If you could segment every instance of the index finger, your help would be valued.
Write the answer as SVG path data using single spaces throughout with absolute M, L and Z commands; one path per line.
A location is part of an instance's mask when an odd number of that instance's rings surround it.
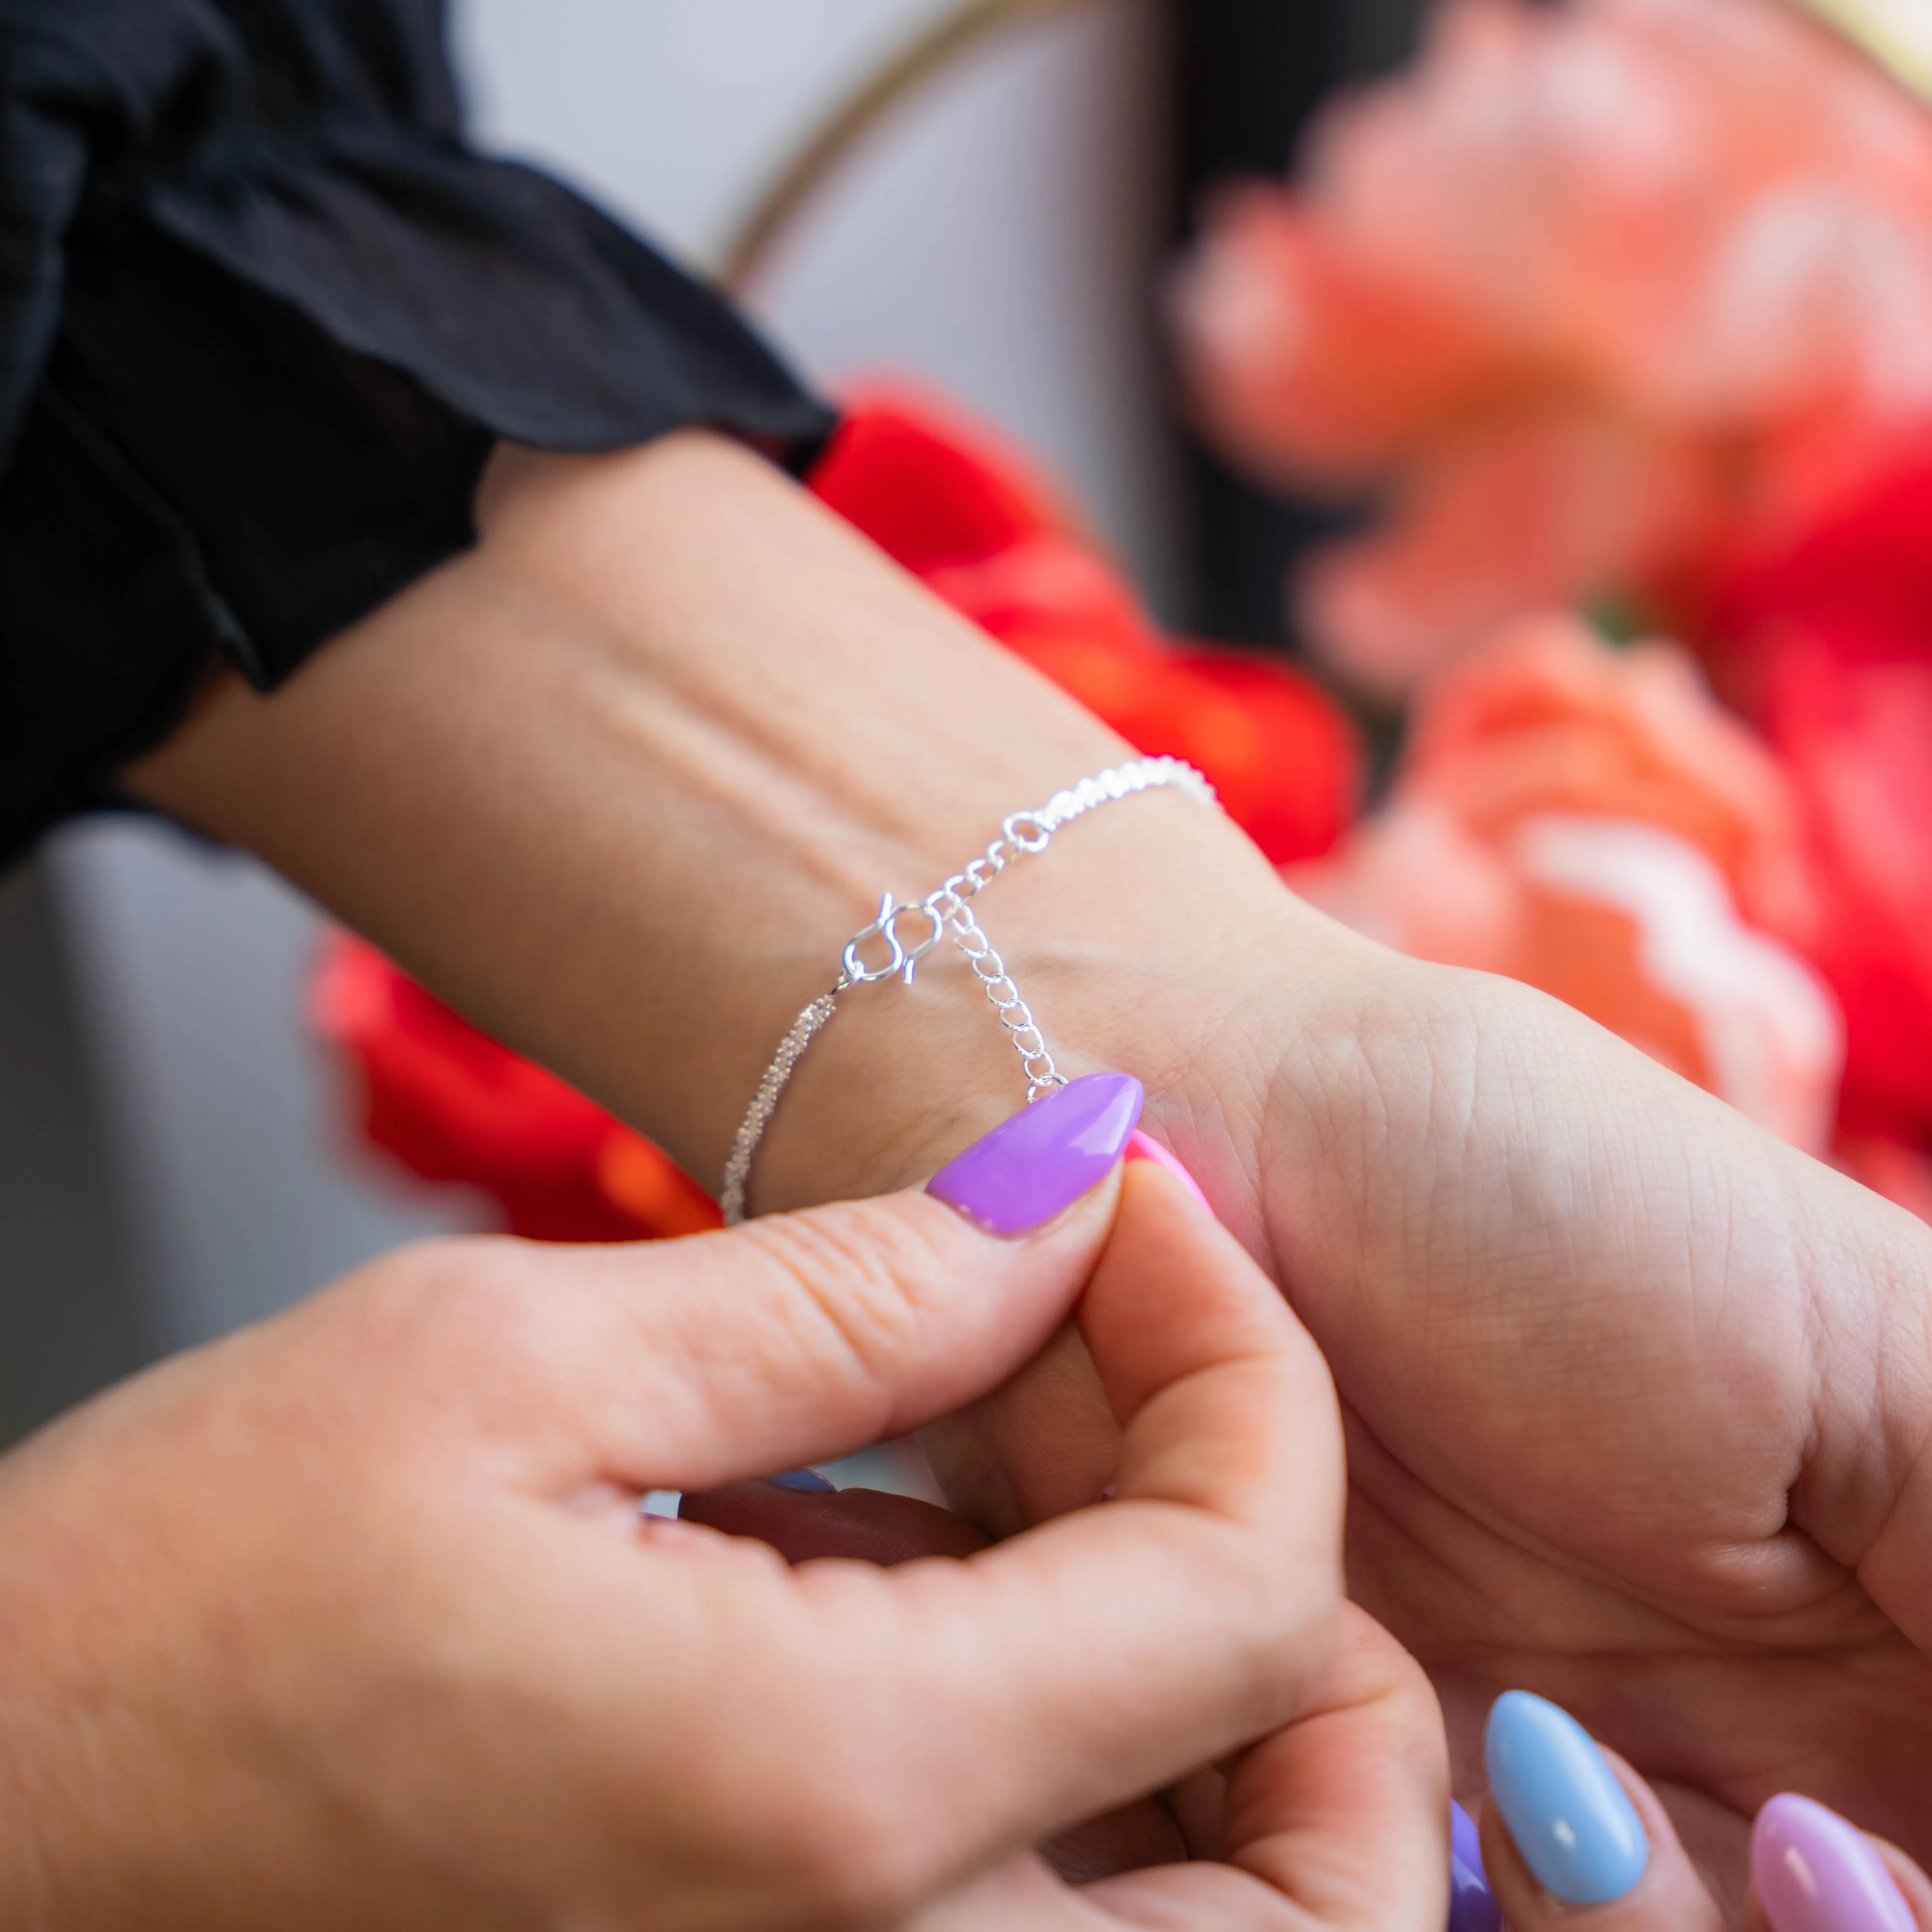
M 1299 1713 L 1330 1660 L 1341 1600 L 1342 1450 L 1333 1387 L 1311 1340 L 1240 1246 L 1163 1175 L 1144 1164 L 1126 1173 L 1079 1312 L 1105 1394 L 1124 1425 L 1118 1496 L 964 1559 L 922 1558 L 892 1570 L 831 1558 L 790 1568 L 769 1549 L 691 1526 L 638 1548 L 519 1496 L 504 1505 L 529 1544 L 528 1558 L 502 1568 L 487 1616 L 466 1614 L 466 1642 L 496 1648 L 506 1676 L 583 1720 L 559 1734 L 613 1796 L 614 1816 L 673 1820 L 681 1858 L 741 1874 L 749 1860 L 784 1897 L 830 1896 L 855 1922 L 893 1923 L 970 1875 L 1279 1729 Z M 568 1642 L 533 1654 L 525 1633 L 567 1630 Z M 985 1246 L 964 1243 L 960 1258 L 986 1270 Z M 922 1375 L 933 1350 L 922 1345 L 908 1357 Z
M 1340 1608 L 1342 1466 L 1339 1417 L 1325 1365 L 1286 1304 L 1238 1244 L 1164 1175 L 1144 1165 L 1127 1171 L 1114 1226 L 1079 1315 L 1102 1384 L 1124 1428 L 1115 1500 L 1057 1520 L 961 1563 L 916 1563 L 886 1574 L 824 1564 L 790 1573 L 815 1625 L 818 1668 L 838 1690 L 841 1726 L 860 1722 L 841 1662 L 866 1659 L 872 1699 L 923 1713 L 916 1830 L 926 1834 L 916 1862 L 928 1880 L 987 1859 L 1154 1789 L 1291 1720 L 1330 1664 Z
M 1352 1604 L 1346 1612 L 1343 1641 L 1316 1702 L 1295 1725 L 1253 1746 L 1234 1766 L 1227 1795 L 1225 1864 L 1196 1862 L 1124 1875 L 1088 1888 L 1088 1898 L 1116 1909 L 1123 1922 L 1279 1928 L 1280 1932 L 1440 1932 L 1449 1908 L 1448 1757 L 1438 1707 L 1423 1670 L 1364 1613 Z

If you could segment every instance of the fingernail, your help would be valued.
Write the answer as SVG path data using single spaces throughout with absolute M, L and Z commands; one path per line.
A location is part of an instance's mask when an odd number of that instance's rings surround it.
M 805 1468 L 768 1476 L 764 1479 L 773 1486 L 794 1492 L 817 1494 L 836 1492 L 836 1486 L 814 1469 Z
M 1012 1236 L 1030 1231 L 1052 1220 L 1104 1178 L 1118 1160 L 1138 1120 L 1145 1096 L 1140 1083 L 1130 1075 L 1107 1072 L 1084 1076 L 1018 1112 L 954 1158 L 928 1182 L 927 1190 L 995 1235 Z
M 1448 1932 L 1503 1932 L 1500 1908 L 1487 1882 L 1481 1856 L 1479 1831 L 1473 1820 L 1460 1804 L 1452 1801 L 1451 1893 Z
M 1814 1801 L 1795 1794 L 1784 1794 L 1771 1799 L 1758 1814 L 1752 1834 L 1751 1868 L 1754 1888 L 1774 1932 L 1916 1932 L 1916 1918 L 1896 1882 L 1864 1834 L 1840 1816 Z
M 1126 1161 L 1145 1160 L 1156 1165 L 1178 1180 L 1198 1204 L 1211 1216 L 1214 1212 L 1204 1193 L 1188 1169 L 1170 1150 L 1138 1127 L 1128 1138 L 1124 1157 Z
M 1510 1691 L 1498 1700 L 1488 1720 L 1486 1755 L 1491 1790 L 1512 1838 L 1534 1876 L 1557 1899 L 1574 1906 L 1606 1904 L 1625 1896 L 1642 1878 L 1648 1862 L 1648 1841 L 1639 1816 L 1604 1755 L 1582 1727 L 1558 1706 L 1526 1692 Z

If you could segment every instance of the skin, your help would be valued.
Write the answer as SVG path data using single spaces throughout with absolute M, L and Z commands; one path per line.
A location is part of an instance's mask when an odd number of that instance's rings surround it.
M 982 914 L 1069 1072 L 1121 1066 L 1147 1083 L 1150 1126 L 1197 1174 L 1226 1224 L 1288 1296 L 1333 1367 L 1348 1430 L 1350 1589 L 1430 1670 L 1472 1791 L 1481 1712 L 1496 1690 L 1520 1684 L 1561 1701 L 1658 1784 L 1702 1862 L 1738 1870 L 1746 1820 L 1775 1791 L 1798 1788 L 1932 1856 L 1932 1229 L 1765 1135 L 1574 1014 L 1523 988 L 1396 958 L 1295 902 L 1232 827 L 1178 796 L 1109 806 L 994 883 Z M 983 640 L 752 456 L 695 435 L 612 458 L 502 458 L 484 494 L 482 545 L 334 644 L 273 699 L 225 686 L 133 782 L 166 809 L 263 855 L 491 1029 L 578 1082 L 710 1177 L 772 1046 L 887 884 L 923 893 L 982 845 L 1004 814 L 1124 754 L 1096 722 Z M 893 1188 L 922 1175 L 1018 1102 L 1016 1070 L 958 962 L 934 955 L 915 986 L 866 988 L 812 1046 L 760 1155 L 752 1204 L 761 1210 Z M 1004 1532 L 1093 1499 L 1112 1467 L 1115 1433 L 1078 1350 L 1063 1344 L 1004 1394 L 934 1438 L 952 1492 L 985 1528 Z
M 670 1246 L 558 1250 L 495 1240 L 430 1244 L 386 1259 L 278 1320 L 169 1364 L 81 1410 L 9 1460 L 0 1482 L 0 1540 L 14 1567 L 0 1607 L 0 1731 L 8 1829 L 0 1847 L 0 1920 L 40 1932 L 300 1928 L 1082 1928 L 1166 1924 L 1344 1932 L 1439 1927 L 1446 1905 L 1441 1724 L 1420 1673 L 1341 1599 L 1342 1446 L 1333 1391 L 1315 1348 L 1246 1256 L 1164 1176 L 1108 1183 L 1033 1238 L 1000 1241 L 920 1193 L 810 1211 Z M 914 1425 L 1008 1374 L 1074 1308 L 1124 1437 L 1118 1499 L 992 1548 L 879 1565 L 820 1552 L 794 1566 L 760 1542 L 637 1514 L 647 1488 L 714 1486 Z M 1211 1854 L 1074 1892 L 1031 1846 L 1213 1759 L 1228 1766 L 1225 1826 Z

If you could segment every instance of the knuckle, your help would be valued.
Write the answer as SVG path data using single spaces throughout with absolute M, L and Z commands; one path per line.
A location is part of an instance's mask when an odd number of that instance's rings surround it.
M 946 1808 L 922 1798 L 922 1781 L 910 1778 L 902 1753 L 890 1743 L 902 1730 L 897 1697 L 881 1683 L 856 1685 L 824 1676 L 800 1683 L 788 1671 L 791 1721 L 797 1735 L 814 1739 L 812 1775 L 799 1777 L 796 1758 L 761 1751 L 754 1760 L 725 1741 L 703 1754 L 698 1782 L 734 1826 L 729 1856 L 742 1872 L 756 1874 L 755 1890 L 784 1902 L 784 1922 L 839 1932 L 902 1925 L 944 1882 L 955 1856 Z
M 1300 1718 L 1324 1681 L 1341 1642 L 1345 1592 L 1339 1557 L 1288 1539 L 1281 1547 L 1250 1528 L 1220 1524 L 1195 1544 L 1188 1558 L 1188 1572 L 1198 1584 L 1199 1601 L 1212 1605 L 1213 1628 L 1230 1670 L 1227 1679 L 1232 1709 L 1270 1730 Z
M 743 1232 L 782 1279 L 784 1304 L 817 1334 L 805 1340 L 830 1338 L 868 1376 L 902 1354 L 928 1322 L 950 1274 L 938 1233 L 930 1223 L 882 1203 L 857 1202 L 838 1204 L 751 1224 Z
M 536 1292 L 517 1258 L 521 1244 L 502 1238 L 471 1237 L 426 1241 L 386 1258 L 366 1277 L 365 1296 L 356 1311 L 370 1330 L 366 1342 L 386 1363 L 437 1379 L 446 1370 L 467 1375 L 488 1362 L 525 1359 L 544 1319 L 544 1298 Z
M 788 1794 L 788 1822 L 772 1848 L 778 1855 L 784 1892 L 804 1910 L 805 1922 L 850 1932 L 898 1924 L 912 1913 L 929 1888 L 928 1874 L 896 1805 L 869 1800 L 864 1786 L 830 1778 L 821 1782 L 822 1800 L 799 1809 L 795 1792 Z
M 1277 1724 L 1303 1715 L 1327 1675 L 1341 1642 L 1343 1599 L 1339 1580 L 1312 1589 L 1306 1577 L 1290 1582 L 1278 1579 L 1269 1587 L 1255 1589 L 1251 1610 L 1246 1618 L 1246 1666 L 1250 1688 L 1247 1694 L 1256 1708 L 1267 1707 Z

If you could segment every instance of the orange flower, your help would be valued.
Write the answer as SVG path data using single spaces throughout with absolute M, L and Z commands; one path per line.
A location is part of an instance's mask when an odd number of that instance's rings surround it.
M 1796 803 L 1780 770 L 1746 728 L 1715 706 L 1688 658 L 1661 644 L 1612 652 L 1567 616 L 1529 620 L 1442 677 L 1425 693 L 1392 799 L 1330 862 L 1289 870 L 1291 884 L 1353 926 L 1418 956 L 1509 974 L 1562 998 L 1803 1148 L 1828 1148 L 1842 1061 L 1842 1028 L 1830 993 L 1792 946 L 1814 917 Z
M 1176 289 L 1174 308 L 1200 412 L 1227 448 L 1264 473 L 1304 486 L 1388 488 L 1382 527 L 1322 559 L 1304 585 L 1303 615 L 1316 642 L 1365 683 L 1392 693 L 1525 610 L 1610 594 L 1673 598 L 1732 526 L 1799 513 L 1865 465 L 1874 446 L 1932 404 L 1932 118 L 1859 56 L 1774 0 L 1449 0 L 1413 73 L 1336 106 L 1318 128 L 1297 190 L 1252 184 L 1223 201 Z

